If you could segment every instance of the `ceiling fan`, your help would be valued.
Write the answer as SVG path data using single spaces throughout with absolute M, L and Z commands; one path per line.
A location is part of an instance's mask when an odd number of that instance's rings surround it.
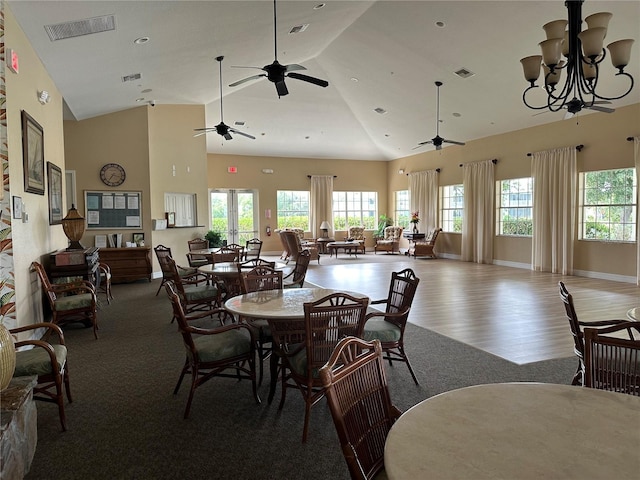
M 202 135 L 214 131 L 225 138 L 227 140 L 232 140 L 231 133 L 241 135 L 251 139 L 255 139 L 255 137 L 230 127 L 223 122 L 223 109 L 222 86 L 222 61 L 225 56 L 219 56 L 215 58 L 219 63 L 220 87 L 220 123 L 214 127 L 210 127 L 197 129 L 193 130 L 197 132 L 194 137 Z
M 435 84 L 437 88 L 437 120 L 436 137 L 430 140 L 424 142 L 420 142 L 417 147 L 413 147 L 415 149 L 419 148 L 425 145 L 432 144 L 436 147 L 436 150 L 442 150 L 442 143 L 448 143 L 458 145 L 465 145 L 465 143 L 456 141 L 450 140 L 445 139 L 439 136 L 439 126 L 440 122 L 439 107 L 439 100 L 440 96 L 439 89 L 443 84 L 442 82 L 436 80 Z
M 301 70 L 307 70 L 304 66 L 297 64 L 281 65 L 277 59 L 277 34 L 276 11 L 276 0 L 274 0 L 274 63 L 261 67 L 233 67 L 236 68 L 251 68 L 263 70 L 265 73 L 257 74 L 240 80 L 229 85 L 230 87 L 234 87 L 249 81 L 255 80 L 264 77 L 275 84 L 277 92 L 279 98 L 289 93 L 285 83 L 285 77 L 301 80 L 316 85 L 323 87 L 328 87 L 328 81 L 295 72 Z
M 564 117 L 565 120 L 571 118 L 583 109 L 587 109 L 607 113 L 611 113 L 615 112 L 615 109 L 599 106 L 605 104 L 611 104 L 612 102 L 604 100 L 600 101 L 585 102 L 582 100 L 574 96 L 571 100 L 562 105 L 561 108 L 567 110 Z M 544 109 L 546 110 L 533 115 L 533 116 L 556 111 L 558 110 L 552 110 Z

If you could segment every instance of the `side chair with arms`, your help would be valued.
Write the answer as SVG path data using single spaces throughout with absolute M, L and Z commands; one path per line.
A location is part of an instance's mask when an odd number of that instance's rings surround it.
M 438 258 L 434 250 L 434 249 L 438 235 L 442 229 L 440 228 L 435 228 L 429 232 L 424 241 L 417 241 L 414 246 L 409 249 L 409 255 L 414 257 L 423 257 Z
M 182 303 L 182 306 L 186 314 L 203 311 L 208 312 L 221 305 L 221 294 L 217 284 L 211 285 L 206 284 L 190 283 L 182 278 L 179 273 L 174 260 L 170 257 L 163 257 L 162 262 L 166 263 L 165 267 L 170 273 L 170 280 Z M 172 322 L 177 318 L 174 315 Z
M 161 283 L 156 293 L 156 297 L 162 288 L 166 281 L 172 279 L 173 272 L 168 268 L 167 263 L 163 260 L 167 257 L 172 258 L 171 249 L 163 245 L 157 245 L 154 249 L 157 259 L 161 268 L 162 276 Z M 182 279 L 186 282 L 198 281 L 200 278 L 196 268 L 192 267 L 183 267 L 177 265 L 178 272 Z
M 47 342 L 42 339 L 24 340 L 15 342 L 16 352 L 16 365 L 13 377 L 30 376 L 37 376 L 37 383 L 34 389 L 34 399 L 50 402 L 57 403 L 62 430 L 66 431 L 66 420 L 63 391 L 66 391 L 67 400 L 71 403 L 72 399 L 69 382 L 67 355 L 67 349 L 61 328 L 50 322 L 33 324 L 26 326 L 14 328 L 9 330 L 12 335 L 39 329 L 46 329 L 42 338 L 47 338 Z M 34 348 L 24 349 L 20 347 L 32 346 Z
M 90 282 L 83 280 L 79 280 L 74 282 L 61 284 L 51 284 L 44 268 L 39 262 L 32 262 L 31 269 L 36 272 L 40 280 L 42 288 L 46 295 L 52 311 L 52 323 L 59 325 L 72 322 L 81 322 L 87 326 L 92 326 L 95 339 L 98 338 L 97 332 L 98 328 L 97 321 L 97 305 L 95 288 Z
M 284 244 L 286 244 L 288 257 L 287 258 L 287 262 L 292 261 L 296 261 L 301 251 L 308 250 L 310 254 L 310 260 L 316 260 L 320 263 L 320 257 L 318 248 L 316 242 L 301 242 L 300 236 L 294 230 L 282 230 L 280 234 Z
M 225 377 L 237 379 L 247 379 L 252 382 L 253 396 L 259 405 L 260 399 L 257 393 L 255 362 L 255 341 L 251 329 L 246 325 L 234 323 L 234 319 L 232 314 L 223 309 L 219 309 L 209 312 L 201 312 L 200 316 L 204 317 L 210 314 L 215 314 L 219 319 L 222 326 L 214 328 L 203 328 L 189 325 L 179 297 L 173 282 L 169 281 L 164 285 L 172 304 L 174 316 L 177 320 L 186 352 L 186 359 L 173 393 L 177 395 L 185 374 L 191 374 L 191 386 L 183 418 L 188 418 L 195 390 L 208 380 L 214 377 Z M 197 316 L 189 315 L 189 322 L 194 320 Z M 230 374 L 228 370 L 235 371 Z
M 114 298 L 112 292 L 112 277 L 111 270 L 108 264 L 103 262 L 99 262 L 99 277 L 100 275 L 99 290 L 105 294 L 108 305 Z
M 207 255 L 203 254 L 191 253 L 192 252 L 201 250 L 205 250 L 209 248 L 209 243 L 207 239 L 198 238 L 187 241 L 188 245 L 189 253 L 187 253 L 187 257 L 188 261 L 190 267 L 196 268 L 205 265 L 209 263 L 209 259 Z
M 371 305 L 386 305 L 384 312 L 371 309 L 367 315 L 363 335 L 365 341 L 380 340 L 385 356 L 391 366 L 393 359 L 406 363 L 414 382 L 418 385 L 418 381 L 404 349 L 404 333 L 413 300 L 420 280 L 412 269 L 408 268 L 398 272 L 392 273 L 388 296 L 386 299 L 371 301 Z
M 302 288 L 306 277 L 306 273 L 310 262 L 310 250 L 304 249 L 297 257 L 294 269 L 287 275 L 283 279 L 283 288 Z
M 221 248 L 221 252 L 235 252 L 235 259 L 232 261 L 241 262 L 244 260 L 245 252 L 245 246 L 235 243 L 231 243 Z
M 260 291 L 279 290 L 283 289 L 283 281 L 282 272 L 275 270 L 272 266 L 264 265 L 259 265 L 246 272 L 240 270 L 240 266 L 238 264 L 239 274 L 243 283 L 243 293 L 248 293 Z M 263 363 L 272 353 L 273 338 L 271 332 L 267 319 L 252 319 L 243 320 L 258 332 L 257 342 L 259 366 L 259 379 L 258 384 L 261 385 L 263 377 Z M 269 344 L 269 348 L 264 346 Z
M 260 257 L 263 241 L 258 238 L 253 238 L 246 241 L 244 256 L 244 260 L 248 260 Z
M 365 226 L 351 226 L 348 228 L 347 237 L 343 240 L 347 241 L 349 240 L 358 242 L 359 244 L 358 250 L 360 250 L 364 254 L 366 253 L 365 240 L 366 242 L 365 230 Z
M 574 352 L 578 359 L 578 363 L 576 371 L 572 380 L 572 385 L 584 385 L 584 374 L 585 366 L 584 362 L 585 354 L 583 327 L 606 327 L 620 324 L 626 322 L 626 320 L 616 319 L 600 321 L 587 322 L 579 321 L 575 308 L 572 295 L 569 293 L 564 283 L 560 281 L 558 284 L 559 288 L 560 297 L 563 303 L 565 310 L 567 320 L 568 319 L 574 344 Z
M 384 470 L 384 449 L 386 438 L 391 428 L 402 412 L 392 404 L 385 374 L 381 345 L 379 341 L 367 342 L 355 337 L 346 337 L 339 342 L 327 363 L 320 370 L 320 376 L 345 459 L 352 479 L 357 480 L 373 479 Z
M 585 328 L 584 332 L 585 346 L 585 387 L 612 391 L 636 396 L 640 396 L 640 322 L 631 322 L 631 321 L 608 327 L 599 328 Z M 624 332 L 628 338 L 620 338 L 616 334 Z
M 270 322 L 273 337 L 278 349 L 277 353 L 281 359 L 282 389 L 279 409 L 283 409 L 287 389 L 294 388 L 300 390 L 305 403 L 305 413 L 302 442 L 306 442 L 311 408 L 324 397 L 324 388 L 319 376 L 319 370 L 329 359 L 340 339 L 346 336 L 361 336 L 368 304 L 368 298 L 356 298 L 346 293 L 335 293 L 313 302 L 304 304 L 305 319 L 278 319 Z
M 383 238 L 377 238 L 374 248 L 374 253 L 377 253 L 379 251 L 385 251 L 388 253 L 399 253 L 399 243 L 402 236 L 403 228 L 398 226 L 389 226 L 384 229 L 384 233 Z

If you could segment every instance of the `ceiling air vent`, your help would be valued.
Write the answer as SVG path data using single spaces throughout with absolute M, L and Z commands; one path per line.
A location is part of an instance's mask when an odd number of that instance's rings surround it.
M 140 73 L 135 73 L 137 74 L 133 74 L 127 75 L 122 77 L 122 82 L 129 82 L 133 81 L 140 80 L 142 76 L 141 75 Z
M 310 24 L 301 24 L 303 25 L 299 25 L 292 27 L 288 33 L 291 34 L 295 34 L 303 32 L 309 25 Z
M 236 121 L 235 120 L 234 125 L 239 126 L 244 126 L 245 124 L 245 122 L 243 121 Z
M 382 115 L 387 113 L 388 112 L 384 109 L 380 107 L 377 107 L 373 110 L 377 113 Z
M 462 78 L 468 78 L 475 75 L 475 73 L 463 67 L 453 73 Z
M 102 32 L 115 30 L 115 15 L 106 15 L 103 16 L 51 25 L 45 25 L 45 29 L 51 40 L 54 41 L 81 36 L 93 34 Z

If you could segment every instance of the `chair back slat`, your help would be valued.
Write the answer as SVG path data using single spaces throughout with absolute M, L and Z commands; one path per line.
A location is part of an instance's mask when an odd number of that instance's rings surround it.
M 263 242 L 258 238 L 254 238 L 246 241 L 245 250 L 245 255 L 244 259 L 247 260 L 260 257 Z
M 265 265 L 259 265 L 245 273 L 242 273 L 239 266 L 239 273 L 241 276 L 243 284 L 243 293 L 247 293 L 259 291 L 278 290 L 282 290 L 282 271 L 277 271 L 272 267 Z

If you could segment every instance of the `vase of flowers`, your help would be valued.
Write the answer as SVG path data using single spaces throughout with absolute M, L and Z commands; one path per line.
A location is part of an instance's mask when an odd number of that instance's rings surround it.
M 413 233 L 416 234 L 418 233 L 418 229 L 417 225 L 419 222 L 419 213 L 417 210 L 416 212 L 412 212 L 411 217 L 410 223 L 414 224 L 413 225 Z

